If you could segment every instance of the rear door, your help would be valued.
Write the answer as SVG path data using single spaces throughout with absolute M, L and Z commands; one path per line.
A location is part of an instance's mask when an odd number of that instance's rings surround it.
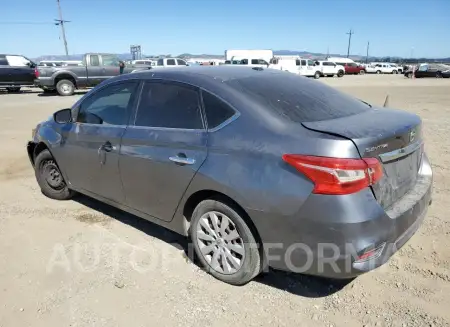
M 143 87 L 134 123 L 128 127 L 123 137 L 119 166 L 128 206 L 157 218 L 167 221 L 172 219 L 179 202 L 188 186 L 207 156 L 207 134 L 204 125 L 201 111 L 199 89 L 180 83 L 156 81 L 146 81 Z

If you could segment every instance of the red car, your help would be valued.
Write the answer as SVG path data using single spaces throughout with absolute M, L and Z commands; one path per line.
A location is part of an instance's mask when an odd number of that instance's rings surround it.
M 338 64 L 344 66 L 345 70 L 345 74 L 365 74 L 365 67 L 362 66 L 355 63 L 339 63 L 335 62 Z

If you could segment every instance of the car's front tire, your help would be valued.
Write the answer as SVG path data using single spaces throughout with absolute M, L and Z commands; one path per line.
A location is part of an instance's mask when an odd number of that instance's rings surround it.
M 318 71 L 316 71 L 314 75 L 314 79 L 319 79 L 321 77 L 321 73 Z
M 392 74 L 393 72 L 393 74 L 397 74 L 397 70 L 393 70 Z
M 69 189 L 55 160 L 51 154 L 48 150 L 44 150 L 38 154 L 35 160 L 35 176 L 43 194 L 52 199 L 61 200 L 67 200 L 73 197 L 74 193 L 73 191 Z
M 74 94 L 75 90 L 75 86 L 73 82 L 69 80 L 65 79 L 58 81 L 58 83 L 56 85 L 56 89 L 59 95 L 64 96 L 69 96 Z
M 366 71 L 365 70 L 361 70 L 359 74 L 361 75 L 365 75 Z
M 242 285 L 247 283 L 260 273 L 262 265 L 261 255 L 255 236 L 248 225 L 243 218 L 245 214 L 238 208 L 225 200 L 217 200 L 209 199 L 199 203 L 195 209 L 192 216 L 190 228 L 190 235 L 196 254 L 204 269 L 216 278 L 224 282 L 235 285 Z
M 339 70 L 337 74 L 337 78 L 338 77 L 340 78 L 344 76 L 345 72 L 343 70 Z

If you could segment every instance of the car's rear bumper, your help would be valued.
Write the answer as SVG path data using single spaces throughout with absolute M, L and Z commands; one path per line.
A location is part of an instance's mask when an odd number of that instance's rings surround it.
M 249 214 L 258 229 L 264 246 L 266 265 L 278 269 L 333 278 L 352 278 L 381 266 L 411 238 L 420 226 L 425 216 L 432 197 L 432 183 L 433 179 L 430 165 L 426 155 L 424 155 L 418 181 L 413 189 L 386 211 L 378 204 L 370 190 L 347 196 L 322 198 L 325 196 L 313 195 L 303 205 L 298 217 L 279 217 L 275 219 L 263 213 L 249 210 Z M 363 253 L 375 248 L 380 250 L 375 255 L 368 258 L 364 261 L 358 259 Z
M 34 80 L 34 85 L 37 87 L 45 89 L 52 89 L 54 88 L 54 84 L 52 79 L 50 78 L 41 77 L 39 78 Z

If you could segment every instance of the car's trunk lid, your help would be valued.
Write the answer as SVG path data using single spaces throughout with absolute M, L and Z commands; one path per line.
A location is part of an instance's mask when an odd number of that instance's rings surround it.
M 383 178 L 376 184 L 371 187 L 378 201 L 384 209 L 389 207 L 413 188 L 417 179 L 423 150 L 422 146 L 421 119 L 417 116 L 406 112 L 381 108 L 377 108 L 362 113 L 336 119 L 301 123 L 306 128 L 347 138 L 353 141 L 362 157 L 375 157 L 382 163 L 384 172 Z

